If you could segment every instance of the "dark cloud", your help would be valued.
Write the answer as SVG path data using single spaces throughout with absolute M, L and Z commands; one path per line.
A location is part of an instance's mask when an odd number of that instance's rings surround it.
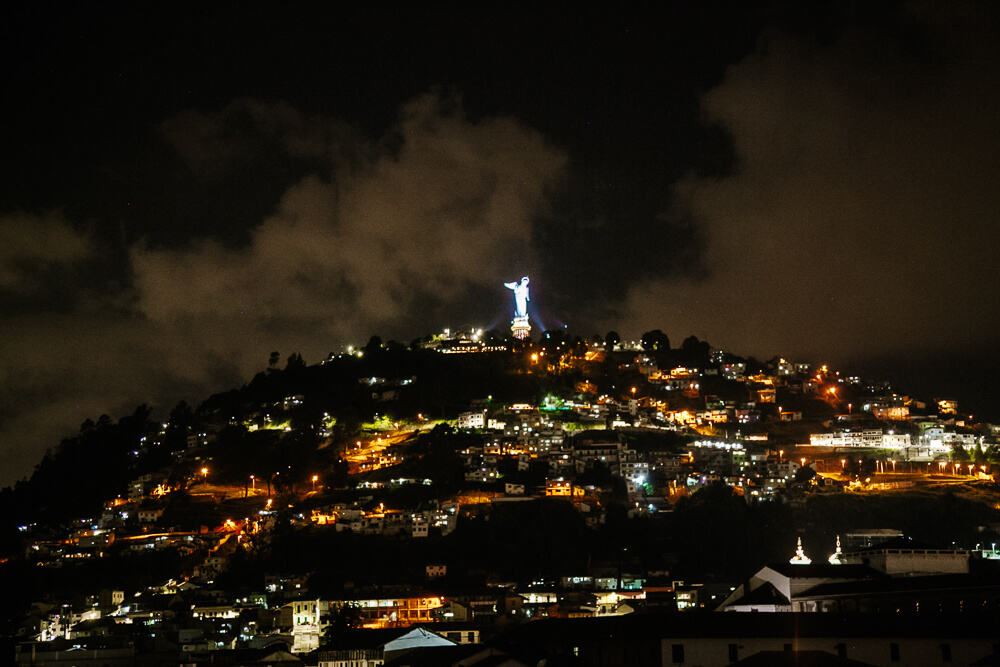
M 363 152 L 374 156 L 352 169 L 334 170 L 332 178 L 308 176 L 285 193 L 275 212 L 252 230 L 249 245 L 234 250 L 207 238 L 177 251 L 136 247 L 131 256 L 140 311 L 155 322 L 189 318 L 237 318 L 243 321 L 320 324 L 327 333 L 356 333 L 403 316 L 415 299 L 428 293 L 447 300 L 461 295 L 469 286 L 492 280 L 500 267 L 515 263 L 528 268 L 535 260 L 530 251 L 533 219 L 545 202 L 545 194 L 563 170 L 565 157 L 541 136 L 510 119 L 496 118 L 471 123 L 456 105 L 443 106 L 439 96 L 428 95 L 406 104 L 392 141 L 383 141 Z
M 69 15 L 52 33 L 50 16 L 30 10 L 6 40 L 15 68 L 6 135 L 11 177 L 0 180 L 0 210 L 61 211 L 65 214 L 0 217 L 0 426 L 1 484 L 27 472 L 43 450 L 86 418 L 127 411 L 143 400 L 162 407 L 246 380 L 272 350 L 301 351 L 309 361 L 373 334 L 407 339 L 446 325 L 499 323 L 507 317 L 501 282 L 531 273 L 535 314 L 584 334 L 615 327 L 625 335 L 661 327 L 676 341 L 691 333 L 741 353 L 818 356 L 983 347 L 999 323 L 993 269 L 999 205 L 997 27 L 987 4 L 916 5 L 900 14 L 896 5 L 743 8 L 673 8 L 663 16 L 585 14 L 484 19 L 474 7 L 462 19 L 451 8 L 431 15 L 336 14 L 302 32 L 298 16 L 279 17 L 283 30 L 223 11 L 208 16 L 194 45 L 190 20 L 170 14 L 143 19 L 113 13 Z M 454 86 L 469 102 L 437 94 L 413 95 L 437 85 Z M 781 24 L 746 58 L 763 22 Z M 416 16 L 431 33 L 411 29 Z
M 240 101 L 218 116 L 191 114 L 166 122 L 166 132 L 196 168 L 234 159 L 260 136 L 276 137 L 283 151 L 323 159 L 323 168 L 287 189 L 271 214 L 251 228 L 248 243 L 238 246 L 211 238 L 194 239 L 179 248 L 139 243 L 130 248 L 131 284 L 101 292 L 69 282 L 65 288 L 77 294 L 74 312 L 26 316 L 6 321 L 0 379 L 0 454 L 7 463 L 0 485 L 26 473 L 42 452 L 88 417 L 131 410 L 137 403 L 193 399 L 247 378 L 262 367 L 270 350 L 298 351 L 313 362 L 347 342 L 362 342 L 380 327 L 394 326 L 424 304 L 463 299 L 512 267 L 519 276 L 537 261 L 530 245 L 536 217 L 546 209 L 547 193 L 564 174 L 566 156 L 533 130 L 506 116 L 469 121 L 457 100 L 430 93 L 408 102 L 386 135 L 370 142 L 342 131 L 331 141 L 331 120 L 309 118 L 286 106 Z M 85 240 L 60 220 L 13 218 L 0 224 L 0 233 L 14 240 L 0 255 L 5 283 L 21 280 L 12 268 L 26 262 L 100 260 Z M 215 141 L 230 114 L 249 114 L 248 133 Z
M 80 262 L 92 256 L 95 248 L 87 232 L 75 228 L 55 213 L 41 216 L 19 213 L 0 217 L 0 294 L 32 292 L 38 289 L 44 281 L 46 272 L 56 267 Z
M 307 115 L 283 101 L 271 101 L 243 98 L 231 102 L 221 109 L 213 112 L 197 109 L 187 109 L 160 124 L 161 134 L 179 154 L 191 170 L 201 177 L 208 178 L 228 173 L 239 162 L 264 158 L 286 157 L 316 160 L 322 163 L 349 158 L 353 151 L 362 147 L 352 127 L 342 119 Z
M 746 353 L 843 356 L 990 345 L 1000 318 L 996 296 L 995 249 L 1000 201 L 998 147 L 1000 143 L 1000 84 L 996 43 L 985 38 L 994 26 L 967 11 L 946 16 L 923 14 L 909 17 L 912 30 L 895 36 L 859 30 L 848 31 L 830 45 L 773 34 L 764 36 L 756 53 L 731 68 L 723 81 L 701 100 L 707 122 L 722 124 L 731 134 L 738 162 L 735 174 L 721 178 L 688 177 L 673 185 L 675 206 L 669 217 L 695 224 L 704 242 L 703 271 L 685 278 L 661 278 L 634 286 L 623 309 L 629 331 L 662 326 L 674 336 L 694 333 L 722 346 Z

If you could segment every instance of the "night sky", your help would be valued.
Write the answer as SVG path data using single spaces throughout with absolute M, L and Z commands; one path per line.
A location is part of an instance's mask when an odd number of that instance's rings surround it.
M 982 380 L 1000 368 L 993 346 L 1000 320 L 996 261 L 1000 212 L 1000 14 L 995 3 L 753 3 L 665 2 L 654 12 L 568 5 L 542 10 L 443 4 L 431 9 L 353 8 L 343 3 L 167 3 L 153 10 L 117 3 L 21 3 L 0 19 L 3 80 L 0 199 L 0 485 L 29 472 L 43 452 L 89 417 L 120 414 L 145 401 L 160 409 L 244 382 L 266 365 L 270 351 L 299 352 L 311 363 L 374 334 L 406 341 L 449 326 L 507 326 L 511 296 L 501 283 L 531 275 L 533 316 L 586 337 L 614 329 L 629 337 L 661 327 L 676 345 L 691 333 L 738 354 L 846 363 L 894 374 L 929 392 L 936 386 L 988 411 L 999 393 Z

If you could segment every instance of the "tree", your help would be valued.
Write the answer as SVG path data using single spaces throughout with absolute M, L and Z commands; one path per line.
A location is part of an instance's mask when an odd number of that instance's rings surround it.
M 192 427 L 195 422 L 193 412 L 191 408 L 185 401 L 181 400 L 171 411 L 169 417 L 164 441 L 166 446 L 169 451 L 177 451 L 185 449 L 187 445 L 186 438 Z
M 326 631 L 327 638 L 336 638 L 350 630 L 360 628 L 363 622 L 360 607 L 353 603 L 348 603 L 341 606 L 337 611 L 333 621 L 329 626 Z
M 806 466 L 798 469 L 795 474 L 794 479 L 797 482 L 807 482 L 816 477 L 816 471 L 810 466 Z
M 398 355 L 406 351 L 406 345 L 394 340 L 390 340 L 385 344 L 385 348 L 387 352 L 394 355 Z
M 268 363 L 269 367 L 275 367 L 280 359 L 280 351 L 274 351 L 269 355 L 269 359 Z
M 379 336 L 373 334 L 364 348 L 364 355 L 371 356 L 381 351 L 383 347 L 382 340 Z
M 614 347 L 620 343 L 621 339 L 619 334 L 615 331 L 609 331 L 605 337 L 605 343 L 607 351 L 613 351 Z
M 552 353 L 558 349 L 566 340 L 566 336 L 564 331 L 559 329 L 552 329 L 544 331 L 542 338 L 542 345 L 546 352 Z
M 498 346 L 503 344 L 503 336 L 497 329 L 491 329 L 484 333 L 483 339 L 486 344 L 490 346 Z
M 664 352 L 670 350 L 670 344 L 668 336 L 658 329 L 646 332 L 642 335 L 640 342 L 644 350 L 648 352 Z
M 973 453 L 973 462 L 977 465 L 981 465 L 987 463 L 987 455 L 984 451 L 982 447 L 982 443 L 979 441 L 977 441 L 975 449 Z
M 301 369 L 306 367 L 306 365 L 301 354 L 296 351 L 289 356 L 286 363 L 285 371 Z
M 699 340 L 696 336 L 692 335 L 683 341 L 681 349 L 688 361 L 696 363 L 699 362 L 707 362 L 709 357 L 711 347 L 708 342 Z

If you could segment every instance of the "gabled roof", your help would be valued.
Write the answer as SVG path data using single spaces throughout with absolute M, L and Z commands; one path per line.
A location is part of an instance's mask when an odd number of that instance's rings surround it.
M 391 628 L 389 629 L 359 630 L 352 630 L 334 634 L 332 641 L 322 649 L 324 650 L 362 649 L 379 647 L 409 632 L 411 628 Z
M 445 665 L 451 665 L 482 650 L 483 646 L 475 645 L 456 646 L 440 646 L 416 648 L 386 660 L 385 667 L 439 667 Z
M 321 650 L 369 649 L 384 648 L 390 651 L 405 650 L 411 648 L 427 646 L 454 646 L 453 642 L 435 633 L 420 627 L 397 628 L 368 630 L 353 630 L 336 634 L 331 642 Z
M 443 637 L 436 633 L 421 627 L 409 628 L 407 633 L 385 643 L 385 651 L 398 651 L 412 649 L 420 647 L 454 647 L 456 643 Z
M 770 604 L 779 605 L 786 605 L 791 604 L 789 600 L 775 588 L 772 584 L 768 582 L 758 587 L 748 594 L 730 604 L 730 606 L 741 605 L 766 605 Z

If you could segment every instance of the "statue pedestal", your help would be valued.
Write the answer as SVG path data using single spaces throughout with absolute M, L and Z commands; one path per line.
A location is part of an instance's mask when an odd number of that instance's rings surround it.
M 512 320 L 511 327 L 511 331 L 514 338 L 520 340 L 524 340 L 528 338 L 530 334 L 531 328 L 527 317 L 517 317 Z

